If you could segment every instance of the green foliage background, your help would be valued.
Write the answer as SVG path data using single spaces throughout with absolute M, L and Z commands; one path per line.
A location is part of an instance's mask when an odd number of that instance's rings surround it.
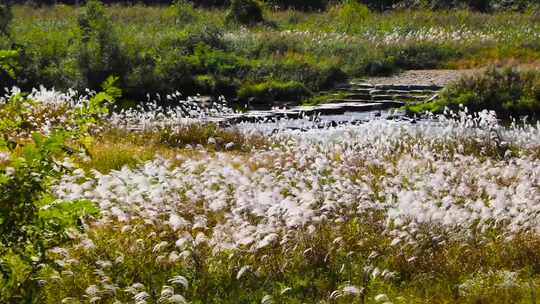
M 124 98 L 131 101 L 145 101 L 148 93 L 167 94 L 177 90 L 186 95 L 198 94 L 221 95 L 234 99 L 242 85 L 287 82 L 300 82 L 310 91 L 324 90 L 351 77 L 370 75 L 387 75 L 405 69 L 472 67 L 508 60 L 531 62 L 540 58 L 540 39 L 536 36 L 526 35 L 524 29 L 538 30 L 540 21 L 532 10 L 526 13 L 500 12 L 489 15 L 463 10 L 434 12 L 430 10 L 396 10 L 380 14 L 355 1 L 351 0 L 319 13 L 291 10 L 275 11 L 271 5 L 262 5 L 264 22 L 250 23 L 247 28 L 236 22 L 226 22 L 232 10 L 227 8 L 205 9 L 186 1 L 177 1 L 171 6 L 162 7 L 132 6 L 105 6 L 94 0 L 83 7 L 69 6 L 36 7 L 15 5 L 11 10 L 15 17 L 9 27 L 9 39 L 6 34 L 0 38 L 0 79 L 2 88 L 16 85 L 27 91 L 39 85 L 65 90 L 69 88 L 98 90 L 100 84 L 109 75 L 118 76 L 118 85 L 124 90 Z M 395 32 L 400 35 L 427 30 L 431 28 L 453 31 L 467 31 L 490 34 L 501 32 L 499 42 L 466 41 L 441 41 L 401 42 L 385 44 L 360 38 L 371 35 L 385 35 Z M 288 30 L 298 35 L 285 35 Z M 301 33 L 309 33 L 304 38 Z

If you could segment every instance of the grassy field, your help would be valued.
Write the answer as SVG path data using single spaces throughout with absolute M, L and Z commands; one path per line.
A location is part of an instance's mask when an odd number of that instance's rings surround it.
M 0 40 L 0 48 L 8 49 L 13 41 L 20 50 L 15 75 L 4 82 L 28 89 L 41 85 L 58 88 L 98 89 L 101 82 L 110 75 L 118 76 L 126 99 L 140 103 L 148 93 L 169 94 L 177 90 L 186 95 L 201 94 L 222 95 L 235 98 L 240 87 L 260 88 L 248 91 L 251 95 L 240 95 L 241 99 L 264 95 L 275 86 L 292 88 L 283 90 L 280 99 L 309 98 L 309 93 L 328 88 L 351 77 L 391 74 L 404 69 L 447 68 L 467 68 L 506 63 L 536 63 L 540 58 L 540 20 L 534 11 L 527 13 L 505 12 L 485 14 L 461 10 L 444 11 L 416 10 L 395 10 L 382 13 L 371 12 L 361 5 L 343 5 L 332 7 L 323 12 L 276 11 L 267 6 L 264 10 L 264 22 L 254 26 L 246 27 L 226 21 L 226 9 L 198 9 L 185 3 L 174 6 L 112 6 L 88 9 L 62 5 L 38 8 L 30 6 L 14 6 L 11 30 L 12 42 L 6 39 Z M 304 86 L 306 92 L 298 96 L 298 86 Z M 85 12 L 98 11 L 93 15 Z
M 193 108 L 193 102 L 176 99 L 181 108 L 165 109 L 156 105 L 148 109 L 108 113 L 106 105 L 120 97 L 112 79 L 99 94 L 84 97 L 41 89 L 23 97 L 16 89 L 0 100 L 0 204 L 0 303 L 470 303 L 535 303 L 540 287 L 540 249 L 538 207 L 540 200 L 540 124 L 500 125 L 493 113 L 485 111 L 474 115 L 461 111 L 430 124 L 412 124 L 383 120 L 335 128 L 270 132 L 261 124 L 228 129 L 201 123 L 198 117 L 231 110 L 220 106 L 209 110 Z

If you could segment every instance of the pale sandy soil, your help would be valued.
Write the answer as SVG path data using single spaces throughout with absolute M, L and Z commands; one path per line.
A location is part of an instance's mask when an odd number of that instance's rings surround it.
M 388 77 L 370 77 L 362 79 L 363 81 L 374 84 L 383 84 L 406 85 L 435 85 L 444 86 L 450 82 L 454 81 L 465 75 L 471 75 L 480 70 L 473 69 L 468 70 L 410 70 Z
M 433 85 L 444 86 L 453 81 L 457 80 L 463 76 L 469 76 L 484 71 L 486 68 L 481 68 L 477 69 L 447 70 L 410 70 L 388 77 L 369 77 L 362 79 L 363 81 L 374 84 L 385 84 L 408 85 Z M 529 64 L 523 64 L 517 65 L 519 69 L 535 69 L 540 70 L 540 62 L 536 62 Z

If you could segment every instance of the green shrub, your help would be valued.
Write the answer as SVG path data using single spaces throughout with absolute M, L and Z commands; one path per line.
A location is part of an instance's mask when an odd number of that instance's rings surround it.
M 291 59 L 280 62 L 263 62 L 254 69 L 251 72 L 249 79 L 262 80 L 269 78 L 275 79 L 283 82 L 292 81 L 301 83 L 311 90 L 316 91 L 329 88 L 338 83 L 342 82 L 347 79 L 347 75 L 338 68 L 332 65 L 319 65 L 301 60 Z
M 22 149 L 21 157 L 12 156 L 8 164 L 0 165 L 0 303 L 19 303 L 37 289 L 37 284 L 30 282 L 30 274 L 37 270 L 37 262 L 43 260 L 48 241 L 53 242 L 56 237 L 59 241 L 60 236 L 44 229 L 44 224 L 38 216 L 38 204 L 46 190 L 48 179 L 53 176 L 58 176 L 62 172 L 57 169 L 53 157 L 60 155 L 65 138 L 63 134 L 59 133 L 48 138 L 34 133 L 33 143 L 25 145 Z M 0 151 L 14 154 L 16 146 L 0 139 Z M 32 263 L 31 256 L 36 260 Z M 52 233 L 54 237 L 48 240 Z
M 395 73 L 399 70 L 395 57 L 390 55 L 385 57 L 379 58 L 373 58 L 366 62 L 363 68 L 363 74 L 373 76 L 389 76 Z
M 166 94 L 176 90 L 188 95 L 201 93 L 193 77 L 198 74 L 211 74 L 201 65 L 205 62 L 199 59 L 195 53 L 199 45 L 206 45 L 211 50 L 224 48 L 223 30 L 212 22 L 202 23 L 198 22 L 185 25 L 180 29 L 160 40 L 160 44 L 154 48 L 146 47 L 143 41 L 130 41 L 126 44 L 126 38 L 122 38 L 122 51 L 120 55 L 123 59 L 125 64 L 117 69 L 113 74 L 121 76 L 121 83 L 125 90 L 125 97 L 138 102 L 146 100 L 146 95 L 155 93 Z
M 198 65 L 201 69 L 200 73 L 208 73 L 216 75 L 226 76 L 238 78 L 244 78 L 250 68 L 249 61 L 234 54 L 223 51 L 210 48 L 208 45 L 201 43 L 195 47 L 194 54 L 195 59 L 198 61 Z
M 18 71 L 20 70 L 19 57 L 19 52 L 15 50 L 0 50 L 0 83 L 2 87 L 9 87 L 15 85 L 15 81 L 17 76 Z
M 228 11 L 225 19 L 229 22 L 233 22 L 238 23 L 244 25 L 253 25 L 264 21 L 262 9 L 258 3 L 254 0 L 232 0 Z
M 66 156 L 65 147 L 68 137 L 66 132 L 56 132 L 48 137 L 35 133 L 32 141 L 21 146 L 9 143 L 0 138 L 0 153 L 8 152 L 11 156 L 7 163 L 0 164 L 0 303 L 37 303 L 32 301 L 37 297 L 39 285 L 35 278 L 42 264 L 48 261 L 47 250 L 59 245 L 68 240 L 65 230 L 70 227 L 78 227 L 80 217 L 88 215 L 97 215 L 97 210 L 93 204 L 87 201 L 62 202 L 49 205 L 52 201 L 49 197 L 48 187 L 51 179 L 60 177 L 70 169 L 58 165 L 54 158 Z M 43 208 L 47 204 L 49 208 Z
M 156 60 L 155 73 L 155 78 L 158 92 L 168 92 L 181 89 L 183 94 L 191 94 L 195 93 L 195 83 L 194 76 L 197 70 L 200 70 L 196 58 L 180 54 L 176 52 L 167 52 Z
M 200 88 L 200 93 L 203 94 L 213 93 L 215 91 L 216 87 L 216 80 L 213 76 L 209 75 L 199 75 L 195 77 L 195 82 L 198 88 Z
M 33 135 L 33 144 L 24 146 L 22 153 L 23 157 L 11 161 L 9 166 L 0 169 L 0 243 L 4 246 L 9 247 L 18 246 L 24 244 L 35 232 L 31 226 L 35 224 L 37 213 L 37 207 L 34 203 L 39 200 L 41 195 L 45 189 L 45 179 L 52 173 L 58 171 L 53 169 L 54 163 L 52 157 L 60 153 L 65 138 L 60 133 L 56 136 L 44 138 L 37 133 Z M 4 141 L 2 144 L 5 151 L 9 144 Z M 14 153 L 15 146 L 12 146 L 11 153 Z
M 185 95 L 206 94 L 234 96 L 237 80 L 245 78 L 251 69 L 251 62 L 244 58 L 223 50 L 213 48 L 201 41 L 193 47 L 192 54 L 183 54 L 174 49 L 164 51 L 156 58 L 147 58 L 147 63 L 141 62 L 140 69 L 144 68 L 147 72 L 143 74 L 132 72 L 128 78 L 132 91 L 138 91 L 134 98 L 144 96 L 148 92 L 170 93 L 172 91 L 179 90 Z M 137 85 L 137 83 L 145 84 L 143 86 Z M 187 49 L 186 53 L 192 52 Z
M 97 89 L 102 82 L 110 75 L 114 74 L 123 78 L 128 67 L 125 66 L 120 46 L 111 21 L 105 10 L 104 6 L 98 0 L 89 0 L 78 18 L 79 30 L 79 37 L 77 53 L 77 59 L 80 71 L 82 74 L 86 83 L 85 87 L 92 89 Z
M 237 90 L 238 86 L 237 81 L 232 80 L 231 78 L 218 75 L 213 75 L 203 74 L 195 77 L 195 83 L 198 93 L 216 96 L 233 96 Z
M 154 53 L 148 52 L 137 52 L 134 54 L 128 54 L 130 68 L 124 79 L 125 84 L 124 88 L 126 92 L 125 96 L 129 99 L 135 100 L 137 101 L 144 100 L 145 96 L 148 92 L 158 92 L 160 84 L 156 78 L 156 73 L 157 59 Z
M 244 101 L 253 100 L 254 103 L 271 103 L 275 101 L 299 101 L 311 96 L 312 94 L 303 84 L 294 81 L 284 82 L 271 80 L 256 84 L 248 83 L 243 84 L 240 88 L 238 94 L 239 99 Z
M 535 118 L 540 118 L 540 73 L 536 71 L 521 71 L 514 68 L 508 68 L 502 69 L 490 68 L 485 73 L 474 76 L 466 77 L 448 86 L 441 94 L 440 98 L 432 102 L 416 106 L 409 107 L 409 111 L 416 112 L 427 110 L 434 112 L 442 112 L 446 106 L 452 110 L 458 110 L 463 106 L 467 107 L 470 111 L 477 112 L 485 109 L 495 111 L 499 116 L 504 118 L 522 116 L 526 115 Z

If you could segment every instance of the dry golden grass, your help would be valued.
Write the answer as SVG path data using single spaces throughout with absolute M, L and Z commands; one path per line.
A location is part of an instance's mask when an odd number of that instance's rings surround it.
M 229 130 L 210 125 L 202 125 L 197 124 L 174 129 L 168 129 L 152 132 L 133 132 L 117 129 L 110 129 L 96 136 L 89 152 L 91 160 L 80 163 L 84 169 L 95 169 L 101 172 L 121 169 L 124 165 L 133 166 L 141 162 L 153 159 L 158 156 L 174 161 L 179 154 L 194 159 L 201 157 L 206 151 L 210 153 L 224 151 L 237 155 L 242 155 L 254 149 L 264 148 L 270 144 L 263 136 L 255 135 L 247 136 L 236 130 Z

